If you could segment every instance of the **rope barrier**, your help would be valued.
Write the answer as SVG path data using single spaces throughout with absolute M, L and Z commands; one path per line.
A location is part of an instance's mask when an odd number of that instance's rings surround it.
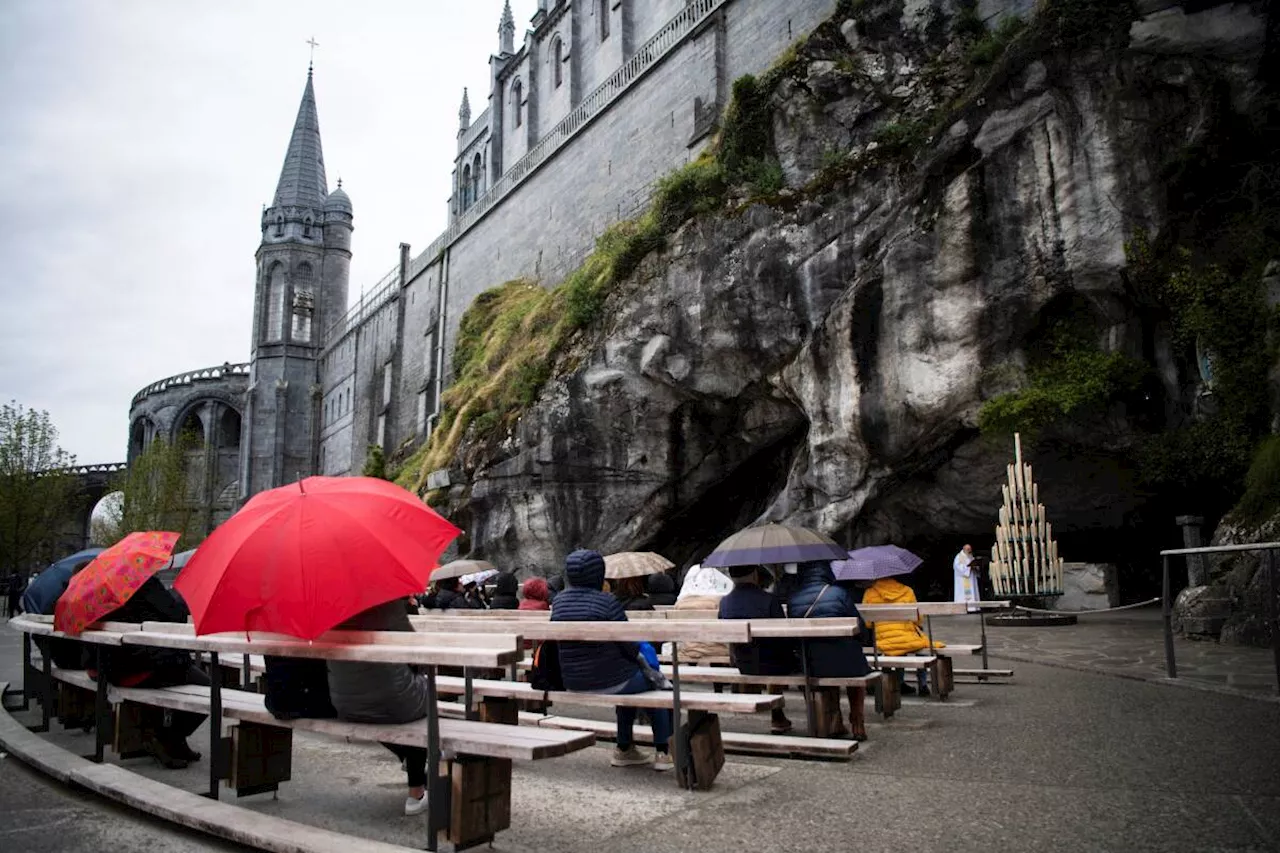
M 1018 605 L 1013 609 L 1033 613 L 1078 616 L 1120 611 L 1144 607 L 1161 601 L 1161 597 L 1155 597 L 1142 602 L 1110 608 L 1094 610 L 1074 611 L 1047 610 L 1027 607 Z

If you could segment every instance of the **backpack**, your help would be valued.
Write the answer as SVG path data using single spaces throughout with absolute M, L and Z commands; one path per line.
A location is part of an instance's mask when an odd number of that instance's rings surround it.
M 301 718 L 332 718 L 338 716 L 331 702 L 325 661 L 272 656 L 265 656 L 266 708 L 277 719 L 285 720 Z
M 534 653 L 532 668 L 530 672 L 530 683 L 536 690 L 547 691 L 561 691 L 565 689 L 561 672 L 558 642 L 554 640 L 543 640 Z

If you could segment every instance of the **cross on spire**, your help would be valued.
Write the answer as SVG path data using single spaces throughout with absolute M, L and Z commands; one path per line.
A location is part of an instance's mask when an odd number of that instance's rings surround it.
M 314 49 L 319 46 L 319 43 L 312 37 L 304 43 L 310 44 L 309 70 L 309 74 L 312 72 L 314 63 Z

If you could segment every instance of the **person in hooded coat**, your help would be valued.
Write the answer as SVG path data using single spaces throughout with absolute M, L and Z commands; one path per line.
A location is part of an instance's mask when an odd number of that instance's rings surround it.
M 561 641 L 559 647 L 561 676 L 567 690 L 616 695 L 643 693 L 652 689 L 642 663 L 639 644 L 634 642 L 595 642 Z M 551 621 L 628 621 L 622 606 L 614 596 L 603 591 L 605 580 L 605 565 L 602 555 L 595 551 L 577 549 L 566 558 L 564 578 L 569 585 L 552 600 Z M 634 747 L 633 729 L 638 708 L 619 706 L 616 710 L 617 726 L 616 746 L 610 762 L 615 767 L 652 765 L 655 770 L 664 771 L 674 769 L 667 744 L 673 729 L 670 709 L 648 709 L 657 755 L 650 755 Z
M 725 575 L 716 569 L 695 564 L 686 572 L 674 610 L 706 610 L 708 619 L 717 618 L 721 598 L 733 591 L 733 582 Z M 709 659 L 720 659 L 729 657 L 728 644 L 694 641 L 687 641 L 679 645 L 680 660 L 694 663 Z M 663 644 L 665 649 L 670 644 Z
M 822 618 L 861 617 L 850 592 L 836 584 L 829 561 L 816 561 L 797 564 L 797 587 L 788 600 L 788 615 L 792 618 Z M 868 675 L 871 670 L 858 639 L 850 638 L 811 640 L 806 643 L 810 676 L 815 677 L 854 677 Z M 855 740 L 866 740 L 864 710 L 866 686 L 848 687 L 851 709 L 850 722 Z M 839 729 L 832 736 L 839 736 L 845 733 Z
M 646 585 L 649 603 L 654 606 L 673 606 L 676 602 L 675 583 L 671 576 L 665 572 L 651 575 L 647 578 Z
M 518 610 L 545 611 L 550 610 L 550 592 L 546 581 L 542 578 L 536 577 L 525 580 L 522 589 L 523 598 L 518 605 Z
M 902 656 L 922 651 L 931 653 L 932 648 L 944 648 L 945 644 L 940 641 L 932 643 L 922 629 L 920 620 L 913 621 L 869 621 L 865 623 L 867 627 L 874 630 L 874 641 L 880 653 L 889 656 Z M 863 603 L 908 606 L 917 604 L 917 598 L 912 588 L 891 577 L 876 579 L 863 593 Z M 925 670 L 919 670 L 917 674 L 918 688 L 921 695 L 928 695 L 927 677 Z M 904 684 L 903 693 L 910 695 L 915 692 L 910 686 Z M 899 669 L 899 680 L 903 681 L 904 671 Z
M 427 683 L 407 664 L 327 661 L 329 697 L 339 719 L 355 722 L 378 724 L 399 724 L 421 719 L 428 714 Z M 427 748 L 385 743 L 385 747 L 403 761 L 409 789 L 403 809 L 406 816 L 424 813 L 428 805 L 425 795 Z M 402 598 L 397 598 L 367 609 L 338 625 L 336 630 L 413 632 Z
M 519 600 L 517 596 L 518 582 L 514 574 L 510 572 L 503 572 L 495 579 L 495 592 L 489 603 L 490 609 L 503 610 L 514 610 L 519 609 Z
M 473 609 L 473 605 L 461 592 L 459 578 L 444 578 L 435 583 L 436 589 L 434 594 L 427 597 L 426 608 L 445 610 L 452 609 Z

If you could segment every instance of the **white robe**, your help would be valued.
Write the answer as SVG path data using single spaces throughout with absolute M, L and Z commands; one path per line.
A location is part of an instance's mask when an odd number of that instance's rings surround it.
M 956 556 L 953 562 L 954 582 L 954 602 L 961 602 L 976 601 L 980 600 L 977 574 L 970 566 L 974 558 L 962 550 Z M 977 608 L 970 607 L 969 612 L 976 612 Z

